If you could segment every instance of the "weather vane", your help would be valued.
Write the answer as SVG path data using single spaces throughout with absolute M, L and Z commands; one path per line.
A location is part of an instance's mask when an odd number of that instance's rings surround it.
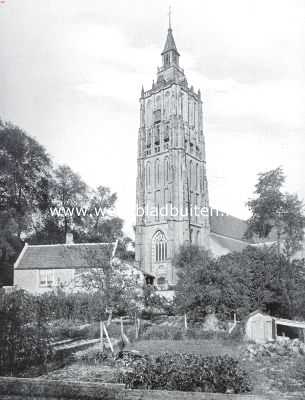
M 171 6 L 169 6 L 168 19 L 169 17 L 169 29 L 171 29 Z

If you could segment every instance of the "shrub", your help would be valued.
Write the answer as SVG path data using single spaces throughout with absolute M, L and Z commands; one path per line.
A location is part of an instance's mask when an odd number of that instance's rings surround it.
M 183 337 L 183 332 L 182 328 L 171 326 L 162 326 L 154 325 L 152 326 L 147 328 L 143 334 L 142 339 L 147 340 L 164 340 L 168 339 L 173 340 L 181 340 Z
M 100 328 L 98 323 L 85 324 L 81 321 L 75 320 L 71 320 L 59 319 L 61 320 L 52 321 L 49 328 L 52 338 L 56 340 L 69 339 L 89 339 L 98 338 L 100 334 Z
M 134 362 L 132 366 L 132 370 L 120 375 L 120 381 L 124 383 L 129 388 L 143 388 L 155 390 L 203 391 L 202 392 L 238 393 L 250 391 L 249 379 L 246 373 L 240 369 L 237 361 L 228 356 L 204 357 L 200 355 L 177 353 L 166 353 L 155 357 L 146 356 Z
M 76 352 L 73 356 L 73 361 L 83 362 L 89 365 L 94 365 L 98 364 L 103 363 L 108 359 L 110 354 L 110 350 L 104 349 L 102 352 L 100 345 L 98 345 L 85 350 Z
M 216 332 L 212 331 L 205 331 L 201 329 L 191 327 L 190 329 L 189 327 L 186 333 L 186 337 L 189 339 L 193 339 L 197 340 L 199 339 L 204 340 L 208 340 L 212 339 L 216 336 Z
M 0 293 L 0 374 L 14 374 L 32 366 L 44 366 L 52 353 L 51 348 L 50 339 L 47 327 L 47 315 L 43 304 L 40 297 L 30 296 L 21 290 L 8 294 Z

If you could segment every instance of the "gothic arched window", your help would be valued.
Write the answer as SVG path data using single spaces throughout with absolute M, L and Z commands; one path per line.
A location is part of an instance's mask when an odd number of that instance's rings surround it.
M 146 187 L 149 188 L 150 188 L 151 184 L 151 167 L 150 162 L 147 162 L 146 167 Z
M 152 245 L 154 256 L 154 261 L 157 262 L 162 262 L 166 260 L 168 251 L 167 244 L 167 240 L 163 232 L 161 231 L 157 231 L 153 237 L 152 241 Z
M 155 164 L 155 185 L 158 186 L 160 185 L 160 163 L 159 159 L 156 159 Z
M 170 173 L 169 168 L 169 160 L 167 156 L 164 160 L 164 182 L 166 185 L 169 181 L 170 176 L 169 171 Z
M 193 184 L 192 180 L 193 166 L 193 162 L 194 161 L 190 160 L 189 167 L 189 188 L 192 188 L 192 182 Z
M 146 122 L 148 126 L 150 126 L 152 121 L 152 105 L 151 100 L 148 100 L 146 110 Z

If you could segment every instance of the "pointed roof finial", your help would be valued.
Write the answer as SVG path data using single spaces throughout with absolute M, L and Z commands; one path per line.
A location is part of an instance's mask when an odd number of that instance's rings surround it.
M 173 35 L 171 23 L 171 6 L 169 6 L 169 11 L 168 15 L 169 19 L 169 25 L 166 42 L 163 50 L 161 54 L 162 55 L 167 52 L 172 50 L 175 51 L 180 57 L 180 55 L 176 47 L 176 46 Z
M 169 29 L 168 27 L 169 31 L 171 28 L 171 6 L 169 6 L 168 19 L 169 17 Z
M 144 96 L 144 87 L 142 83 L 141 94 L 142 99 Z

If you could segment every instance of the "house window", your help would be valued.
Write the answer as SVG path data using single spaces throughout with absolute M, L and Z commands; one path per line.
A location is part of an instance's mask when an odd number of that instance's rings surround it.
M 167 254 L 168 250 L 167 245 L 167 241 L 165 236 L 163 232 L 159 231 L 154 235 L 153 240 L 153 244 L 154 256 L 155 262 L 162 262 L 166 260 L 167 258 Z
M 39 270 L 39 286 L 42 287 L 50 287 L 54 286 L 54 270 Z

